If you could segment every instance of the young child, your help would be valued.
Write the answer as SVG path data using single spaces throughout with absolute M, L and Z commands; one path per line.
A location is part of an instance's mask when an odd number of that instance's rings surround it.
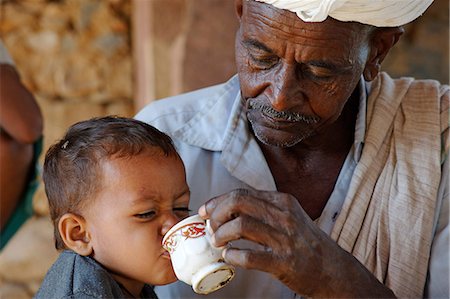
M 51 147 L 46 154 L 43 172 L 45 188 L 49 203 L 57 250 L 64 250 L 48 272 L 35 298 L 157 298 L 150 285 L 168 284 L 176 280 L 168 254 L 161 246 L 162 237 L 172 225 L 187 216 L 190 192 L 186 180 L 184 166 L 168 136 L 147 124 L 133 119 L 116 117 L 103 117 L 80 122 L 70 128 L 63 139 Z

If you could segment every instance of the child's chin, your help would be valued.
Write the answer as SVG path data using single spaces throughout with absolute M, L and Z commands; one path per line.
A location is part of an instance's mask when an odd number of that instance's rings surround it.
M 172 283 L 177 281 L 178 279 L 173 271 L 173 270 L 171 267 L 169 271 L 168 269 L 166 275 L 165 274 L 163 278 L 162 276 L 159 282 L 158 280 L 158 283 L 152 283 L 155 285 L 164 285 Z
M 178 280 L 178 279 L 175 274 L 172 268 L 171 267 L 169 271 L 168 272 L 168 276 L 167 274 L 168 282 L 167 280 L 166 284 L 171 283 L 172 283 Z
M 167 284 L 172 283 L 177 281 L 178 279 L 174 274 L 173 277 L 172 277 L 164 284 Z

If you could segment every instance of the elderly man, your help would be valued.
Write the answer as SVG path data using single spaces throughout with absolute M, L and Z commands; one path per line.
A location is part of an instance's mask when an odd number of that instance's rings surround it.
M 236 9 L 240 23 L 236 39 L 236 57 L 238 74 L 227 83 L 156 102 L 142 110 L 136 117 L 158 127 L 173 137 L 186 166 L 193 207 L 205 218 L 210 218 L 216 245 L 232 244 L 223 254 L 226 261 L 240 267 L 235 278 L 228 286 L 213 294 L 213 298 L 387 297 L 449 297 L 448 156 L 448 140 L 449 87 L 432 80 L 393 79 L 380 71 L 380 64 L 403 33 L 401 26 L 420 16 L 432 2 L 428 0 L 380 0 L 236 0 Z M 177 284 L 156 289 L 161 298 L 190 298 L 195 296 L 187 285 Z

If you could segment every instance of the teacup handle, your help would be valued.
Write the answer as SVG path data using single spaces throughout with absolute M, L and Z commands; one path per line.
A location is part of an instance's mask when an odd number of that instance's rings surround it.
M 213 231 L 210 225 L 210 221 L 211 220 L 207 219 L 205 221 L 205 227 L 207 234 L 211 236 L 213 233 Z
M 212 247 L 221 249 L 224 248 L 225 248 L 225 246 L 217 247 L 211 244 L 211 237 L 214 232 L 211 227 L 210 225 L 210 221 L 211 220 L 207 219 L 205 221 L 205 228 L 206 234 L 208 241 Z M 227 245 L 228 248 L 230 243 L 228 244 Z

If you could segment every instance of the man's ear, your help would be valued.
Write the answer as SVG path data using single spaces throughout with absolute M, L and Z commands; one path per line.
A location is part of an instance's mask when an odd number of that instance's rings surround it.
M 381 64 L 388 53 L 392 47 L 396 44 L 400 37 L 404 32 L 403 27 L 385 27 L 381 28 L 375 28 L 373 32 L 369 33 L 370 35 L 370 54 L 364 70 L 364 77 L 366 81 L 372 81 L 376 77 L 379 72 L 381 68 Z
M 248 1 L 246 0 L 235 0 L 235 7 L 236 13 L 238 17 L 239 21 L 241 19 L 243 12 L 243 1 Z
M 71 213 L 65 213 L 60 219 L 58 225 L 58 229 L 62 239 L 66 246 L 73 251 L 83 256 L 89 256 L 93 250 L 89 232 L 87 230 L 87 225 L 85 219 L 81 216 Z

